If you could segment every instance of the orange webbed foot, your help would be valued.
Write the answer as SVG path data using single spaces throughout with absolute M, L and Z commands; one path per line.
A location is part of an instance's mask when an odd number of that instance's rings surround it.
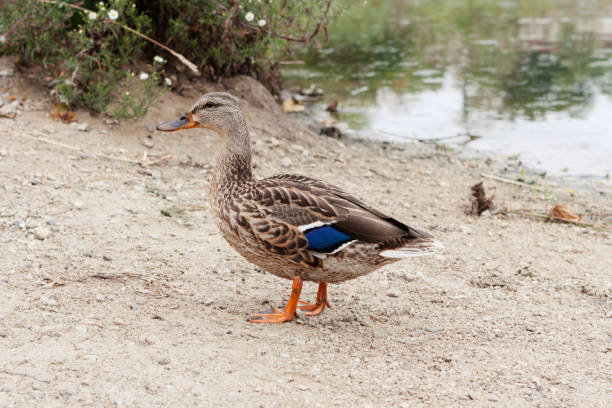
M 310 303 L 302 301 L 298 301 L 303 305 L 297 306 L 297 308 L 304 311 L 308 311 L 309 312 L 304 314 L 307 316 L 314 316 L 318 315 L 323 311 L 326 306 L 331 307 L 327 299 L 327 283 L 320 281 L 317 296 L 316 303 Z
M 249 322 L 254 323 L 279 323 L 288 322 L 292 320 L 294 316 L 298 316 L 296 311 L 298 302 L 302 287 L 302 279 L 298 277 L 293 278 L 292 293 L 284 310 L 273 308 L 273 313 L 255 313 L 251 315 Z M 253 318 L 261 317 L 263 319 L 253 319 Z
M 274 308 L 274 313 L 257 313 L 251 314 L 249 322 L 254 323 L 279 323 L 288 322 L 293 319 L 293 314 L 286 314 L 285 312 L 278 309 Z M 254 319 L 257 317 L 261 317 L 263 319 Z

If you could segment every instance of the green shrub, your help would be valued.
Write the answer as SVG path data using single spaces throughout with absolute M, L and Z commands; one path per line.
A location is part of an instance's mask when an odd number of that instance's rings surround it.
M 46 74 L 50 73 L 54 79 L 51 83 L 59 100 L 70 105 L 86 107 L 94 112 L 104 113 L 120 118 L 144 115 L 160 89 L 168 84 L 164 74 L 165 59 L 156 56 L 157 61 L 148 64 L 160 50 L 137 35 L 125 29 L 125 25 L 166 45 L 195 63 L 206 77 L 215 80 L 222 76 L 245 74 L 255 76 L 272 90 L 278 92 L 279 74 L 273 63 L 271 50 L 291 42 L 309 43 L 318 33 L 325 31 L 328 18 L 334 11 L 331 7 L 331 1 L 303 0 L 173 0 L 147 1 L 135 0 L 110 0 L 98 3 L 88 0 L 82 6 L 91 11 L 76 10 L 61 2 L 51 4 L 43 0 L 2 0 L 0 7 L 0 53 L 16 55 L 22 65 L 42 64 Z M 164 53 L 165 58 L 172 58 L 171 53 Z M 179 74 L 184 66 L 177 64 Z M 78 1 L 68 2 L 76 7 Z

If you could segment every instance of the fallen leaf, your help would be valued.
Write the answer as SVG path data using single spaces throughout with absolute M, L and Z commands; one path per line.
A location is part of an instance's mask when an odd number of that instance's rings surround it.
M 335 100 L 327 106 L 326 110 L 333 113 L 338 112 L 338 104 L 339 104 L 338 100 Z
M 283 103 L 282 105 L 285 112 L 299 112 L 304 111 L 305 107 L 296 99 L 292 97 L 293 98 L 286 99 Z
M 485 211 L 493 208 L 493 201 L 494 195 L 486 198 L 485 190 L 483 182 L 479 182 L 471 187 L 471 206 L 467 209 L 466 213 L 469 215 L 477 215 L 479 216 Z
M 572 221 L 582 221 L 582 214 L 576 214 L 574 209 L 567 202 L 563 202 L 555 205 L 549 212 L 548 216 L 555 218 Z
M 70 123 L 76 121 L 75 113 L 71 110 L 70 106 L 64 103 L 56 103 L 52 108 L 50 114 L 54 121 L 60 120 L 65 123 Z

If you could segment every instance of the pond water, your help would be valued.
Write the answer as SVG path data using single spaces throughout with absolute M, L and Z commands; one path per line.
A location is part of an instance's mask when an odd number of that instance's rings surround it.
M 422 1 L 380 0 L 355 3 L 329 26 L 329 42 L 295 57 L 305 64 L 285 66 L 283 70 L 288 85 L 308 86 L 313 82 L 326 91 L 321 106 L 335 100 L 339 100 L 339 119 L 349 124 L 359 137 L 400 140 L 413 139 L 436 139 L 451 144 L 463 144 L 474 149 L 519 156 L 523 163 L 551 174 L 601 177 L 612 172 L 612 1 L 494 1 L 476 0 Z

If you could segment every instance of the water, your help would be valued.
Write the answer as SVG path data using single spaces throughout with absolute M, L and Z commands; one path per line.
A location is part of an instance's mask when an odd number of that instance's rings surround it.
M 306 86 L 315 83 L 326 91 L 323 103 L 340 100 L 340 120 L 348 123 L 360 137 L 401 140 L 412 139 L 439 139 L 451 144 L 460 142 L 474 149 L 519 156 L 524 163 L 549 173 L 601 177 L 612 172 L 612 1 L 435 1 L 380 0 L 356 3 L 329 27 L 329 42 L 321 48 L 314 47 L 298 57 L 306 64 L 283 68 L 288 84 Z

